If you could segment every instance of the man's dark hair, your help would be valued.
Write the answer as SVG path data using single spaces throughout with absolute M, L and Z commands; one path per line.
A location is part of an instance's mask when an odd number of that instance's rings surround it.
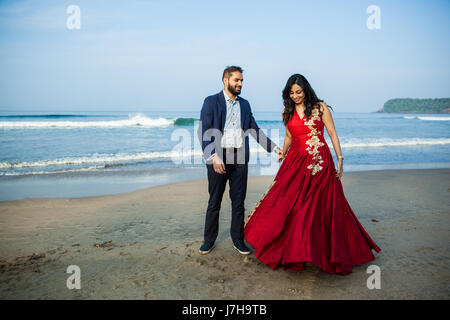
M 236 72 L 237 71 L 241 73 L 243 73 L 243 69 L 241 67 L 237 66 L 227 66 L 224 71 L 223 73 L 222 80 L 226 77 L 228 78 L 230 77 L 232 72 Z

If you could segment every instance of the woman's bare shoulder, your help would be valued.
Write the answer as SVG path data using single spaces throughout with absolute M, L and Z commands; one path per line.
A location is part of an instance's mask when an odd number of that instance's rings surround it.
M 322 113 L 327 110 L 328 110 L 328 107 L 326 103 L 322 101 L 323 102 L 318 102 L 318 106 L 321 113 Z

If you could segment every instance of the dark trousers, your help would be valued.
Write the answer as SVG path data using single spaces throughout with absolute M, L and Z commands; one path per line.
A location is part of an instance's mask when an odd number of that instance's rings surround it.
M 232 204 L 232 215 L 230 233 L 233 243 L 245 241 L 243 233 L 245 212 L 244 203 L 246 195 L 248 172 L 248 164 L 239 164 L 237 160 L 239 152 L 235 149 L 227 150 L 223 149 L 223 160 L 225 164 L 225 169 L 226 173 L 220 174 L 215 172 L 212 164 L 207 164 L 208 184 L 209 199 L 206 214 L 204 234 L 204 238 L 205 242 L 214 243 L 218 235 L 219 225 L 219 213 L 223 196 L 228 179 L 229 181 L 229 193 Z

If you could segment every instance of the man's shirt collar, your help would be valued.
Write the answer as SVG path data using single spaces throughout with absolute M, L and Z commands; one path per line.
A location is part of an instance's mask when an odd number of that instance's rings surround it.
M 226 101 L 231 101 L 233 103 L 237 101 L 238 100 L 238 96 L 235 97 L 235 101 L 234 101 L 229 97 L 225 91 L 226 90 L 222 90 Z

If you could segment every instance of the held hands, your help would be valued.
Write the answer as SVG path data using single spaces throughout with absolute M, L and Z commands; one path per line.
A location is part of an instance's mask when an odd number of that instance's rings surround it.
M 284 159 L 286 155 L 284 154 L 280 148 L 276 147 L 275 151 L 278 155 L 278 162 L 282 162 L 280 161 Z

